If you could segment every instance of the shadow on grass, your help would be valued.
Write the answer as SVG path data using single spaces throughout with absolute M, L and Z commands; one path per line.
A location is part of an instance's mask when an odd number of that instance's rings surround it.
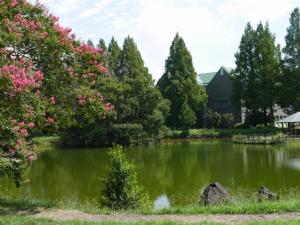
M 0 196 L 0 216 L 3 215 L 33 215 L 39 213 L 41 209 L 49 208 L 53 208 L 56 204 L 50 201 L 45 200 L 25 199 L 17 199 L 1 198 Z

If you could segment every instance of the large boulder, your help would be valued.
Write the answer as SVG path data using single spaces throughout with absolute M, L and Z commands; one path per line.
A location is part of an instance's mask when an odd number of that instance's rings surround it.
M 278 199 L 278 198 L 277 194 L 272 192 L 267 188 L 264 186 L 263 186 L 259 188 L 258 193 L 258 197 L 259 201 L 267 200 L 269 201 L 273 201 Z
M 220 184 L 216 182 L 208 185 L 204 190 L 201 197 L 200 204 L 210 205 L 214 205 L 219 204 L 225 202 L 229 200 L 230 196 L 227 190 Z

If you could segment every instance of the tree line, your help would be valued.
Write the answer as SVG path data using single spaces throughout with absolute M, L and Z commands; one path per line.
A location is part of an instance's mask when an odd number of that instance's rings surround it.
M 256 28 L 253 28 L 250 23 L 247 24 L 240 42 L 239 51 L 235 54 L 236 62 L 236 68 L 233 74 L 233 101 L 238 108 L 244 108 L 246 115 L 246 124 L 253 126 L 260 124 L 264 124 L 265 126 L 274 124 L 274 113 L 279 107 L 289 114 L 296 112 L 300 110 L 300 22 L 300 15 L 299 8 L 295 8 L 291 14 L 289 27 L 287 29 L 287 33 L 285 37 L 285 47 L 281 49 L 275 42 L 275 35 L 271 33 L 268 23 L 265 24 L 259 23 Z

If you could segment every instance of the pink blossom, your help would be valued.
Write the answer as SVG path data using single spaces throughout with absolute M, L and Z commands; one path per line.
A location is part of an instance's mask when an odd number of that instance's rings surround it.
M 18 145 L 22 145 L 23 143 L 21 139 L 18 139 L 17 142 Z
M 21 129 L 20 133 L 22 137 L 27 137 L 28 136 L 28 132 L 27 129 Z
M 22 23 L 22 15 L 21 14 L 17 14 L 16 17 L 17 22 L 20 24 Z
M 52 105 L 56 104 L 56 100 L 55 96 L 53 96 L 50 98 L 50 102 Z
M 30 123 L 29 122 L 27 126 L 30 130 L 31 129 L 36 125 L 32 122 L 31 122 Z
M 6 66 L 0 67 L 0 77 L 8 77 L 12 84 L 11 92 L 12 96 L 13 96 L 15 92 L 20 92 L 31 87 L 31 88 L 38 87 L 39 85 L 39 81 L 43 78 L 43 74 L 41 72 L 37 71 L 34 75 L 34 77 L 31 75 L 29 73 L 30 68 L 19 68 L 18 67 L 13 65 L 8 65 L 10 66 Z
M 35 22 L 34 21 L 30 21 L 29 24 L 30 31 L 34 31 L 36 28 Z
M 22 127 L 26 124 L 24 123 L 26 122 L 22 121 L 18 123 L 18 126 Z
M 37 29 L 41 29 L 42 27 L 42 23 L 40 21 L 36 23 L 36 25 Z
M 17 0 L 12 0 L 10 5 L 11 7 L 15 7 L 17 4 L 18 3 Z
M 108 71 L 108 69 L 101 64 L 97 65 L 96 66 L 101 73 L 107 73 Z
M 13 132 L 16 133 L 18 133 L 20 128 L 17 126 L 13 128 Z
M 105 105 L 105 109 L 109 111 L 113 110 L 114 108 L 114 106 L 110 103 L 106 103 Z
M 17 149 L 18 151 L 23 143 L 21 139 L 18 139 L 16 144 L 15 147 L 16 151 Z
M 49 117 L 47 119 L 47 123 L 51 125 L 51 124 L 55 124 L 53 123 L 55 122 L 53 118 Z
M 44 74 L 39 71 L 38 71 L 36 72 L 35 72 L 34 76 L 36 80 L 42 80 L 44 76 L 42 75 Z
M 28 156 L 28 159 L 30 162 L 37 159 L 37 157 L 32 154 Z
M 80 105 L 84 105 L 86 102 L 86 98 L 83 96 L 79 96 L 78 99 L 78 104 Z
M 44 39 L 48 36 L 48 32 L 42 32 L 40 35 L 41 38 Z

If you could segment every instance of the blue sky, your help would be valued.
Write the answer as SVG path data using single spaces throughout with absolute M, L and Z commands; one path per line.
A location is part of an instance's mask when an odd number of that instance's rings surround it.
M 121 46 L 124 38 L 129 35 L 135 39 L 146 65 L 156 80 L 161 76 L 164 70 L 165 59 L 168 55 L 171 42 L 177 31 L 183 37 L 193 57 L 193 62 L 197 72 L 201 73 L 215 71 L 221 66 L 234 67 L 234 54 L 238 49 L 238 45 L 245 26 L 249 20 L 254 26 L 260 21 L 268 21 L 272 32 L 276 34 L 276 41 L 284 47 L 284 38 L 289 21 L 289 16 L 293 8 L 300 6 L 299 0 L 40 0 L 53 14 L 59 16 L 62 25 L 71 27 L 80 39 L 85 40 L 92 39 L 96 44 L 101 36 L 108 43 L 113 35 L 118 41 Z

